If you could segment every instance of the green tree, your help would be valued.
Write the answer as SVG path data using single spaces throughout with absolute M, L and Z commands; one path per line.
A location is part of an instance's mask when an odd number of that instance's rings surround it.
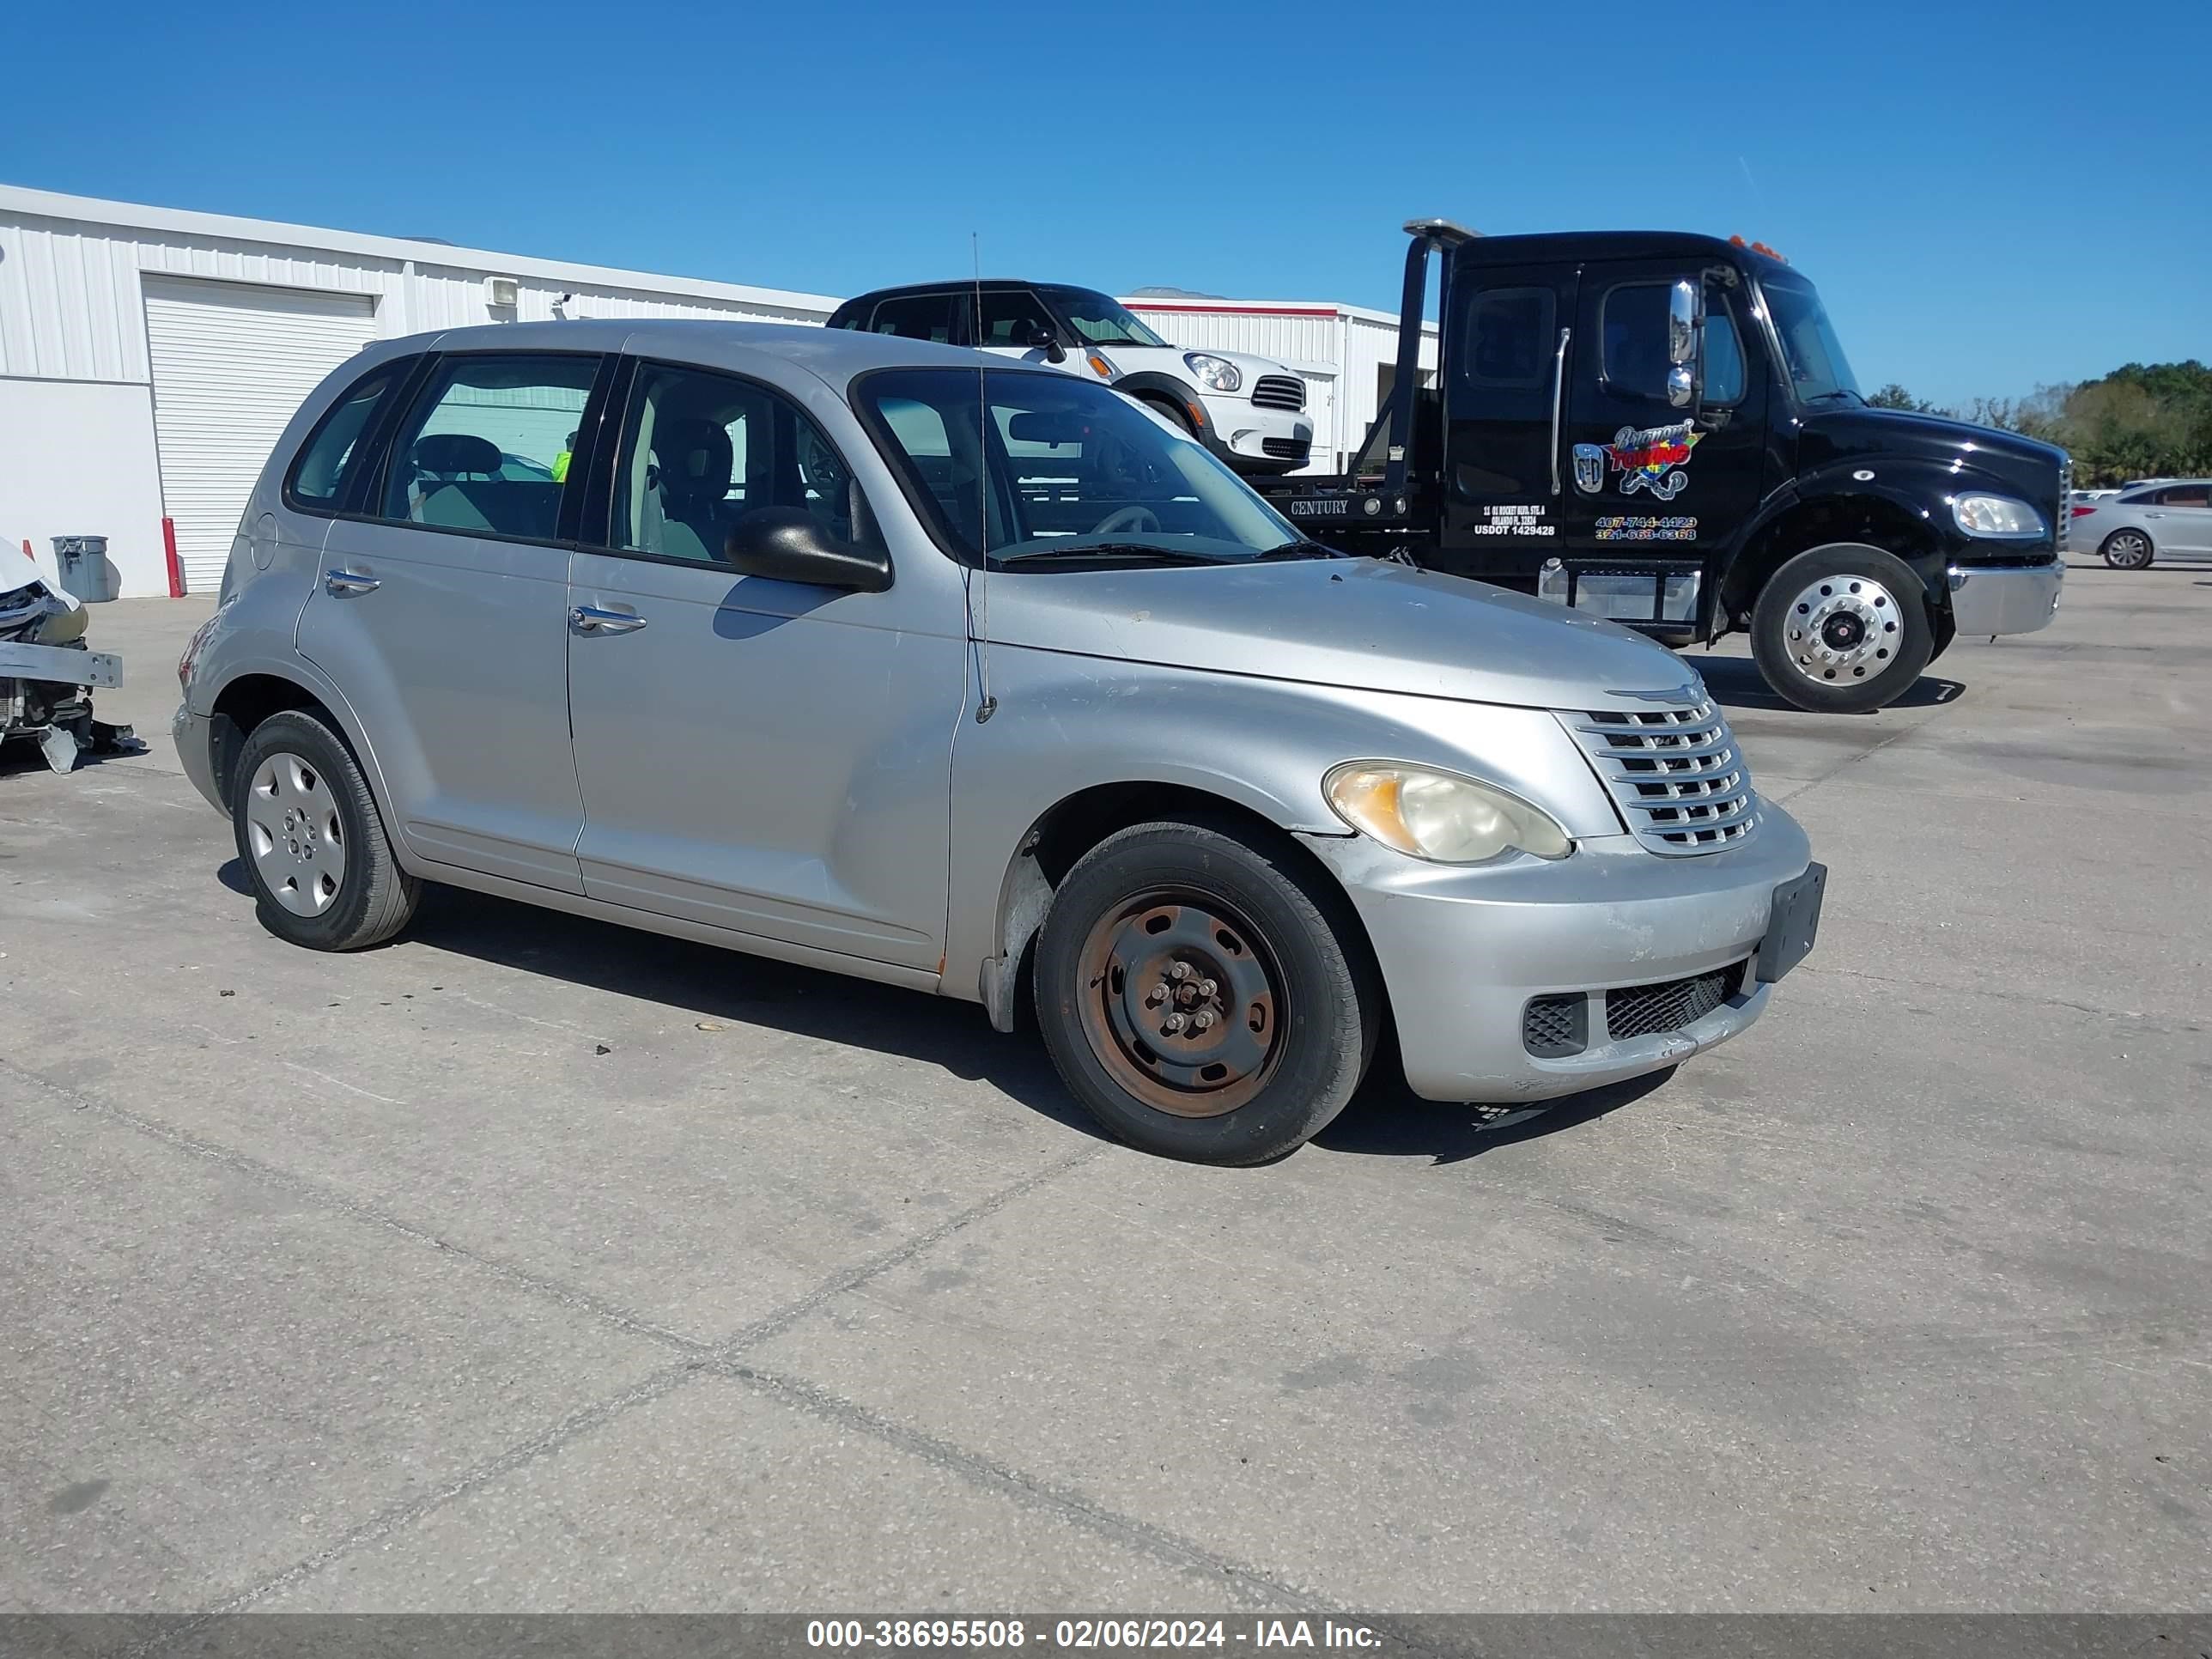
M 1923 413 L 1947 414 L 1950 412 L 1929 401 L 1916 398 L 1900 383 L 1890 382 L 1881 386 L 1867 399 L 1873 407 Z

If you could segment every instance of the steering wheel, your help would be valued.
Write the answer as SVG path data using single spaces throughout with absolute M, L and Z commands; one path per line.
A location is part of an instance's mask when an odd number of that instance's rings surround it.
M 1095 526 L 1091 533 L 1096 535 L 1130 532 L 1143 533 L 1158 533 L 1162 529 L 1161 521 L 1149 507 L 1140 504 L 1132 504 L 1115 510 Z

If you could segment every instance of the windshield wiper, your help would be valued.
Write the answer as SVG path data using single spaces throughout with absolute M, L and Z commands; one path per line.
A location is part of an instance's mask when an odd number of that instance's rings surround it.
M 1835 388 L 1808 396 L 1805 400 L 1809 403 L 1839 398 L 1850 398 L 1863 406 L 1868 403 L 1863 394 L 1848 388 Z
M 1117 543 L 1050 544 L 1026 551 L 998 556 L 997 562 L 1003 565 L 1046 560 L 1127 562 L 1138 560 L 1175 564 L 1220 564 L 1227 562 L 1200 553 L 1146 544 Z
M 1261 551 L 1255 556 L 1258 561 L 1324 558 L 1334 559 L 1355 557 L 1352 554 L 1304 538 L 1299 538 Z

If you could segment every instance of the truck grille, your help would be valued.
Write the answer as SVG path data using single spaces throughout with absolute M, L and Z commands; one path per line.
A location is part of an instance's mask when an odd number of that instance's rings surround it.
M 1756 825 L 1756 797 L 1724 716 L 1709 701 L 1688 708 L 1635 712 L 1607 711 L 1562 713 L 1559 717 L 1577 739 L 1637 839 L 1652 853 L 1677 856 L 1708 853 L 1747 838 Z
M 1296 412 L 1304 410 L 1305 404 L 1305 386 L 1302 379 L 1294 376 L 1263 375 L 1255 380 L 1250 399 L 1255 406 Z
M 2059 483 L 2058 502 L 2055 521 L 2056 549 L 2062 560 L 2068 550 L 2073 502 L 2072 471 L 2070 461 L 2062 465 Z
M 1741 987 L 1745 964 L 1740 962 L 1721 969 L 1673 981 L 1610 990 L 1605 994 L 1608 1041 L 1618 1042 L 1682 1030 L 1722 1006 Z

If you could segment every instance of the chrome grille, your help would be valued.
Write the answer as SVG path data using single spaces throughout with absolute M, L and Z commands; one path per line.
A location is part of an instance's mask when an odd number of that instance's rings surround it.
M 2068 550 L 2073 510 L 2072 469 L 2070 460 L 2063 465 L 2060 476 L 2057 514 L 2056 522 L 2056 547 L 2062 558 Z
M 1305 404 L 1305 386 L 1302 379 L 1294 376 L 1263 375 L 1255 380 L 1250 399 L 1254 406 L 1302 412 Z
M 1709 701 L 1692 707 L 1645 711 L 1566 712 L 1558 716 L 1577 739 L 1637 839 L 1651 852 L 1669 855 L 1690 855 L 1714 851 L 1747 838 L 1756 825 L 1756 796 L 1725 718 Z

